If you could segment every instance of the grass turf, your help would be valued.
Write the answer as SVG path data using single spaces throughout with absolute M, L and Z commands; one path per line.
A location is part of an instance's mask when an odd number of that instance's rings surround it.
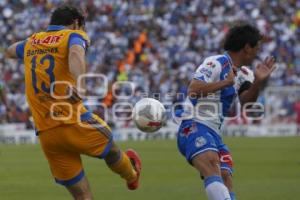
M 197 172 L 185 162 L 185 159 L 178 153 L 175 140 L 170 141 L 158 141 L 124 142 L 119 143 L 122 149 L 130 147 L 136 149 L 141 155 L 143 162 L 143 170 L 140 190 L 134 191 L 128 191 L 123 181 L 106 167 L 104 161 L 86 157 L 83 159 L 86 173 L 90 181 L 95 200 L 170 200 L 205 200 L 206 198 L 201 181 Z M 300 196 L 300 137 L 283 137 L 281 138 L 225 138 L 225 141 L 231 149 L 235 163 L 234 184 L 238 199 L 245 200 L 297 200 Z M 59 200 L 72 199 L 66 190 L 62 187 L 54 183 L 48 167 L 47 162 L 43 155 L 39 145 L 0 145 L 0 200 L 33 200 L 37 199 L 42 200 Z

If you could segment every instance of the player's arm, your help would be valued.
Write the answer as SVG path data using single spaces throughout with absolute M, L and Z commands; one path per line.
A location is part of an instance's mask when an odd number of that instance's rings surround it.
M 77 85 L 80 84 L 81 86 L 80 91 L 75 91 L 77 92 L 81 95 L 84 95 L 85 93 L 85 83 L 84 79 L 82 79 L 79 78 L 81 75 L 86 73 L 85 53 L 85 49 L 80 45 L 75 44 L 77 45 L 72 45 L 69 49 L 69 54 L 68 58 L 69 62 L 69 68 L 70 72 L 76 81 L 77 84 Z M 80 80 L 81 80 L 81 83 L 78 83 L 77 81 Z
M 188 91 L 188 95 L 191 96 L 195 96 L 193 95 L 204 97 L 211 93 L 213 93 L 226 87 L 230 86 L 234 84 L 234 75 L 233 71 L 231 71 L 228 76 L 227 79 L 221 81 L 209 83 L 207 83 L 203 81 L 195 79 L 192 80 L 189 86 Z
M 243 105 L 247 103 L 256 102 L 257 99 L 259 95 L 260 90 L 263 84 L 263 83 L 257 80 L 256 79 L 253 83 L 247 82 L 244 83 L 241 88 L 239 92 L 239 98 L 241 105 Z
M 270 75 L 274 70 L 276 68 L 275 65 L 275 59 L 272 57 L 267 57 L 264 62 L 257 65 L 254 76 L 255 76 L 254 83 L 247 86 L 243 86 L 246 87 L 245 89 L 241 88 L 243 91 L 239 92 L 239 96 L 240 102 L 243 106 L 246 102 L 247 103 L 255 102 L 257 99 L 261 88 L 265 80 L 267 80 Z
M 209 60 L 208 61 L 204 61 L 204 63 L 199 67 L 194 75 L 193 79 L 190 84 L 188 88 L 188 95 L 191 97 L 204 97 L 211 93 L 213 93 L 224 88 L 234 84 L 234 80 L 235 76 L 233 70 L 231 69 L 227 77 L 228 78 L 224 80 L 220 80 L 220 75 L 222 68 L 221 64 L 217 61 L 213 61 Z
M 23 58 L 24 54 L 25 41 L 21 41 L 17 42 L 11 45 L 6 49 L 5 54 L 5 58 L 9 58 L 14 59 L 19 58 Z

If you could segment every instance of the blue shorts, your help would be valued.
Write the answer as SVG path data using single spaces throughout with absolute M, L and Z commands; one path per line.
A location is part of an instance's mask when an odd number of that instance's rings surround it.
M 213 151 L 217 152 L 220 158 L 221 169 L 228 170 L 231 174 L 233 171 L 233 163 L 231 155 L 229 150 L 227 146 L 223 142 L 221 136 L 213 130 L 205 125 L 199 123 L 192 120 L 186 120 L 181 123 L 179 129 L 177 139 L 178 148 L 181 153 L 187 160 L 191 164 L 193 158 L 197 155 L 207 151 Z

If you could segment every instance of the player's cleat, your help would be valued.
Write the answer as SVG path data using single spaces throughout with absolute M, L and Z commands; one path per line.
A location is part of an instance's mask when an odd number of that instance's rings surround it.
M 141 170 L 141 160 L 138 154 L 132 149 L 128 149 L 126 152 L 126 154 L 129 158 L 137 174 L 137 179 L 135 181 L 128 183 L 127 181 L 127 186 L 129 190 L 134 190 L 138 188 L 139 186 L 139 181 Z

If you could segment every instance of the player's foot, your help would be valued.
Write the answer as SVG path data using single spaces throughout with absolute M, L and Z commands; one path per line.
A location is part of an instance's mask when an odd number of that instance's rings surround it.
M 141 160 L 138 154 L 132 149 L 128 149 L 126 152 L 126 154 L 129 158 L 131 162 L 133 167 L 137 174 L 137 177 L 135 181 L 128 183 L 130 182 L 127 182 L 127 186 L 129 190 L 134 190 L 138 188 L 139 186 L 139 181 L 141 170 Z

